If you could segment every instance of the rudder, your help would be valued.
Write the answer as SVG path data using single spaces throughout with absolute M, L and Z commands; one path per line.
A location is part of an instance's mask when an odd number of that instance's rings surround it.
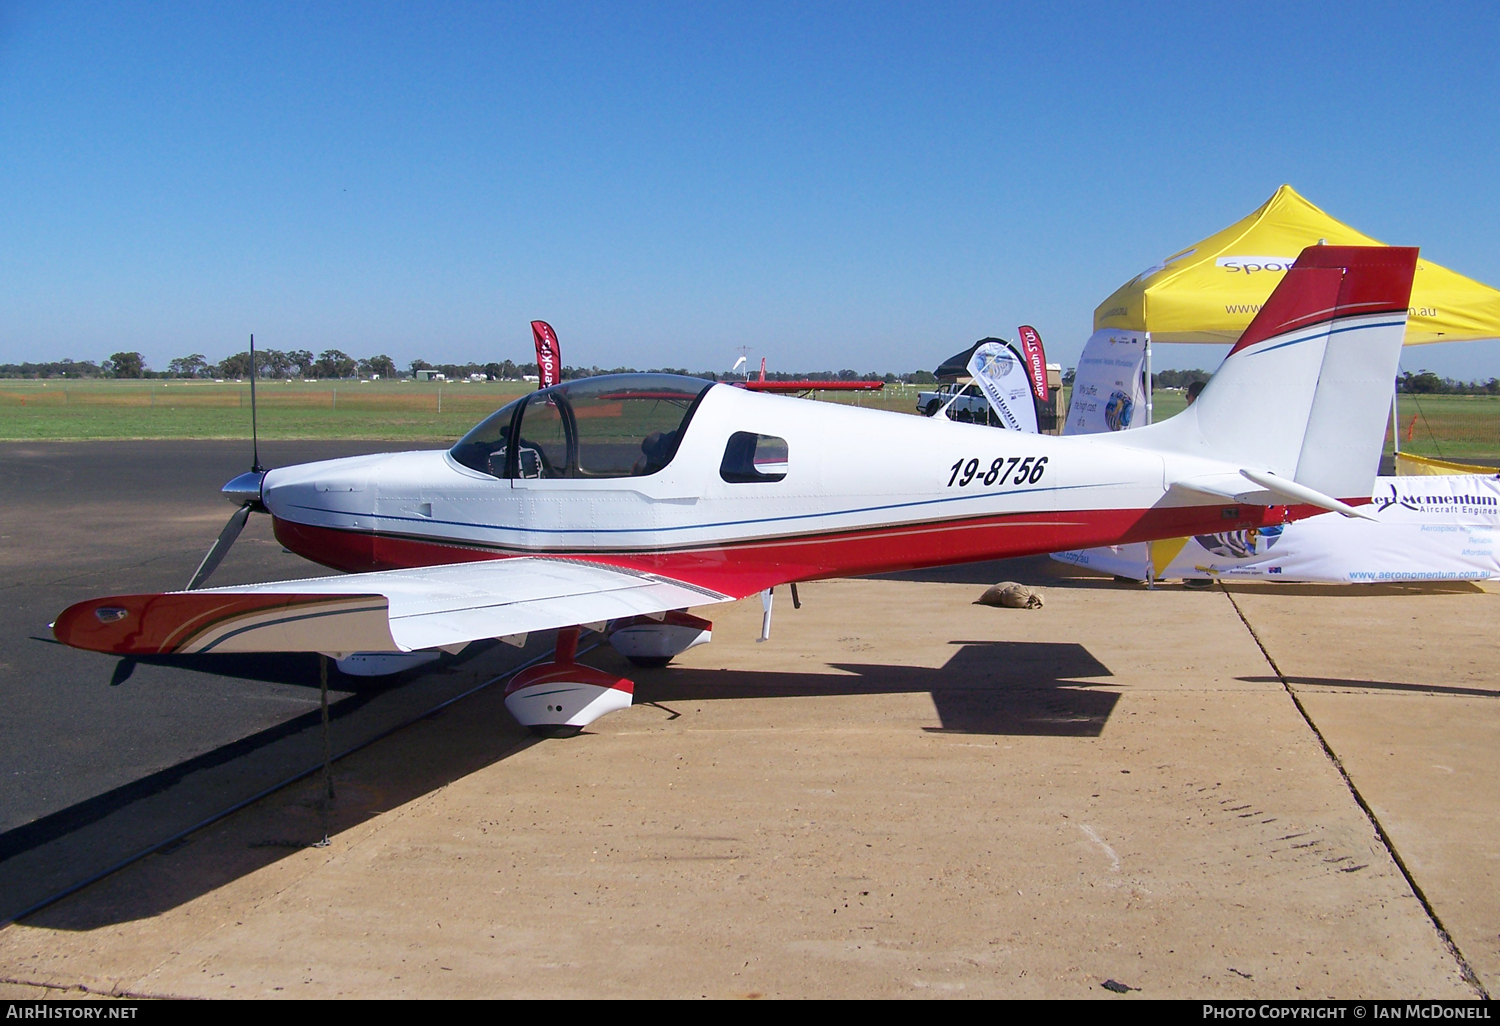
M 1368 498 L 1374 483 L 1403 338 L 1418 249 L 1414 247 L 1306 247 L 1244 333 L 1194 405 L 1182 414 L 1140 434 L 1153 434 L 1150 445 L 1268 470 L 1327 495 L 1355 500 Z
M 1293 480 L 1337 497 L 1369 496 L 1377 471 L 1404 337 L 1417 254 L 1416 248 L 1337 247 L 1357 252 L 1359 263 L 1344 272 L 1335 319 L 1330 326 L 1316 392 Z M 1325 259 L 1318 251 L 1329 247 L 1313 248 L 1314 259 Z

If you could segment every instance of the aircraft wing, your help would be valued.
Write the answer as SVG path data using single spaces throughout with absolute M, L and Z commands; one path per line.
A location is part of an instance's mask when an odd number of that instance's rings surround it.
M 654 573 L 568 558 L 519 557 L 422 568 L 356 574 L 195 591 L 106 597 L 77 603 L 63 612 L 52 627 L 58 640 L 71 646 L 123 655 L 135 654 L 314 651 L 339 656 L 354 652 L 396 652 L 459 645 L 474 641 L 733 600 L 733 596 Z

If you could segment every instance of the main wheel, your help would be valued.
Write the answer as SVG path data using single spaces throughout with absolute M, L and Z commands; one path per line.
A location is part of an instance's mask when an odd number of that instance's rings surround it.
M 557 739 L 573 737 L 579 734 L 583 728 L 579 726 L 542 724 L 544 725 L 533 725 L 527 728 L 530 733 L 540 738 Z

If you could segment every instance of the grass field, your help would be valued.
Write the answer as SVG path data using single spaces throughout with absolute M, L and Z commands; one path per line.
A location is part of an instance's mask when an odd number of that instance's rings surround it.
M 1401 432 L 1401 450 L 1419 455 L 1461 460 L 1465 458 L 1500 459 L 1500 396 L 1401 395 L 1399 405 Z M 1185 392 L 1175 390 L 1158 390 L 1154 398 L 1156 421 L 1164 420 L 1185 408 Z M 1388 420 L 1385 438 L 1385 451 L 1391 452 L 1391 432 Z
M 45 382 L 0 380 L 0 440 L 168 438 L 249 438 L 251 429 L 249 383 L 178 381 L 123 381 Z M 295 382 L 258 382 L 259 436 L 269 439 L 360 439 L 423 440 L 456 439 L 485 416 L 535 386 L 519 382 L 456 384 L 382 382 Z
M 249 383 L 198 381 L 56 381 L 0 380 L 0 440 L 181 439 L 234 439 L 250 437 Z M 453 441 L 498 407 L 535 387 L 521 382 L 456 383 L 295 381 L 258 383 L 260 437 L 270 439 L 357 439 L 407 441 Z M 1500 396 L 1403 396 L 1399 404 L 1403 451 L 1449 459 L 1500 458 Z M 825 400 L 913 414 L 920 386 L 889 385 L 880 392 L 828 395 Z M 1180 412 L 1184 404 L 1181 390 L 1159 390 L 1153 399 L 1158 422 Z
M 0 380 L 0 440 L 181 439 L 236 439 L 250 436 L 249 383 L 197 381 L 50 381 Z M 334 439 L 455 440 L 494 410 L 536 387 L 523 382 L 447 383 L 325 381 L 261 382 L 256 385 L 260 437 L 270 439 Z M 914 413 L 918 387 L 894 386 L 879 392 L 839 395 L 833 401 Z

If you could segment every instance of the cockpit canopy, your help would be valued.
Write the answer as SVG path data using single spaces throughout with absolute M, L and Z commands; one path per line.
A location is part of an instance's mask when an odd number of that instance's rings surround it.
M 453 459 L 462 465 L 498 478 L 601 478 L 643 476 L 657 472 L 670 462 L 700 398 L 714 383 L 708 380 L 667 374 L 620 374 L 574 380 L 533 393 L 501 408 L 465 435 L 449 452 Z

